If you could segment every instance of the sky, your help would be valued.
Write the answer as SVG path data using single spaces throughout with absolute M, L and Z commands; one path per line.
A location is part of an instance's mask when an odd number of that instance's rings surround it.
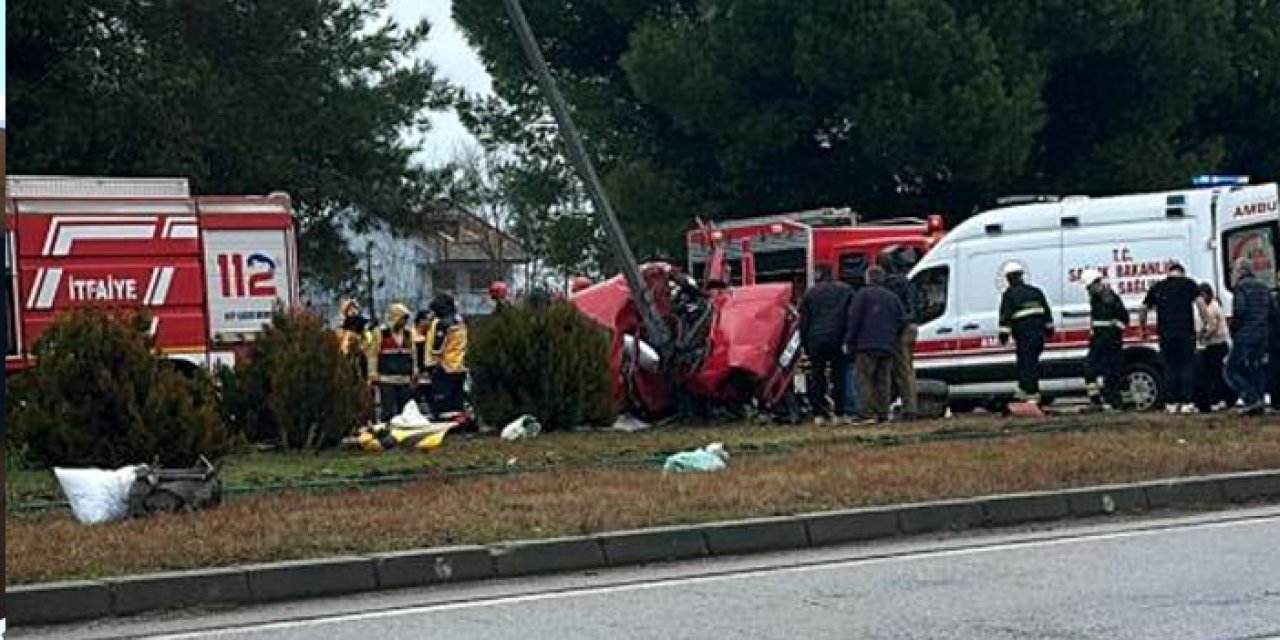
M 420 54 L 434 64 L 440 77 L 471 93 L 487 94 L 492 92 L 491 80 L 478 55 L 468 44 L 463 34 L 452 21 L 451 12 L 452 0 L 390 0 L 387 11 L 389 15 L 402 25 L 412 24 L 425 17 L 429 20 L 432 29 L 427 43 Z M 431 117 L 432 131 L 419 143 L 423 146 L 416 159 L 429 166 L 439 165 L 450 159 L 460 147 L 474 143 L 474 139 L 453 113 L 433 113 Z

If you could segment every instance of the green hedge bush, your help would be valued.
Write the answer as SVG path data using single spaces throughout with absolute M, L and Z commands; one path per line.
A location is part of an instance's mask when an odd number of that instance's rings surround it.
M 218 413 L 215 389 L 209 376 L 198 371 L 189 376 L 179 372 L 172 363 L 157 358 L 148 332 L 149 320 L 145 315 L 81 309 L 61 315 L 34 345 L 35 367 L 6 379 L 8 446 L 25 452 L 25 463 L 37 466 L 89 466 L 112 467 L 155 461 L 172 466 L 190 466 L 201 454 L 215 460 L 234 449 L 237 442 L 223 426 Z
M 486 320 L 484 330 L 475 334 L 468 355 L 473 387 L 472 400 L 483 422 L 499 428 L 523 414 L 534 415 L 546 430 L 611 425 L 617 416 L 608 364 L 608 334 L 564 301 L 513 308 Z
M 345 436 L 362 423 L 370 409 L 370 398 L 365 381 L 361 379 L 355 357 L 342 354 L 337 333 L 326 328 L 318 316 L 300 311 L 280 311 L 275 314 L 271 325 L 238 361 L 234 369 L 224 369 L 219 372 L 223 395 L 223 415 L 229 428 L 253 442 L 276 444 L 287 450 L 315 450 L 337 446 Z

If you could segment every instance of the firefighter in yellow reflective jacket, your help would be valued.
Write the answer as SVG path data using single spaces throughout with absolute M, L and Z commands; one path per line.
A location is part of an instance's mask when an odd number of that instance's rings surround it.
M 387 422 L 401 412 L 406 403 L 412 399 L 412 389 L 417 366 L 413 346 L 412 332 L 408 325 L 411 312 L 404 304 L 396 303 L 388 309 L 388 324 L 380 329 L 376 346 L 376 357 L 372 358 L 371 377 L 377 384 L 379 393 L 380 421 Z
M 464 320 L 458 312 L 453 298 L 447 294 L 440 294 L 429 305 L 432 317 L 426 336 L 432 399 L 432 414 L 442 416 L 463 411 L 465 407 L 467 329 Z
M 1019 263 L 1011 262 L 1002 269 L 1008 285 L 1002 296 L 999 320 L 999 340 L 1001 345 L 1006 345 L 1011 337 L 1015 342 L 1018 382 L 1017 399 L 1037 403 L 1041 400 L 1039 389 L 1039 362 L 1047 338 L 1053 335 L 1052 312 L 1046 298 L 1041 290 L 1024 282 L 1024 269 Z
M 1090 303 L 1090 322 L 1091 330 L 1088 354 L 1085 365 L 1085 376 L 1086 386 L 1091 403 L 1097 407 L 1107 406 L 1113 409 L 1121 409 L 1123 405 L 1122 389 L 1124 364 L 1123 353 L 1123 337 L 1129 321 L 1129 314 L 1122 300 L 1106 282 L 1099 270 L 1089 269 L 1082 274 L 1081 282 L 1088 291 Z M 1103 381 L 1100 387 L 1099 378 Z
M 339 309 L 341 317 L 341 323 L 339 331 L 340 349 L 344 355 L 357 354 L 360 373 L 362 379 L 368 379 L 369 373 L 369 365 L 367 354 L 375 340 L 375 335 L 370 326 L 370 322 L 362 313 L 359 305 L 354 299 L 344 299 L 340 302 Z

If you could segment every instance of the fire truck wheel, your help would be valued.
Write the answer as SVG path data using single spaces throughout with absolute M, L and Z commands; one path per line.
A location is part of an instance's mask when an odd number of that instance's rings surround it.
M 917 400 L 918 410 L 921 418 L 930 419 L 938 419 L 944 417 L 948 405 L 949 391 L 947 385 L 942 381 L 924 379 L 916 381 Z

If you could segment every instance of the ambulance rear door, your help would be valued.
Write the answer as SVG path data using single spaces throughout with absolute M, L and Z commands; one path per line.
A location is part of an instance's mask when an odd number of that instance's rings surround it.
M 1219 193 L 1218 212 L 1220 269 L 1224 276 L 1232 273 L 1232 266 L 1236 260 L 1242 258 L 1246 260 L 1258 278 L 1269 287 L 1276 287 L 1277 257 L 1280 252 L 1280 200 L 1277 196 L 1277 184 L 1262 185 L 1229 189 Z

